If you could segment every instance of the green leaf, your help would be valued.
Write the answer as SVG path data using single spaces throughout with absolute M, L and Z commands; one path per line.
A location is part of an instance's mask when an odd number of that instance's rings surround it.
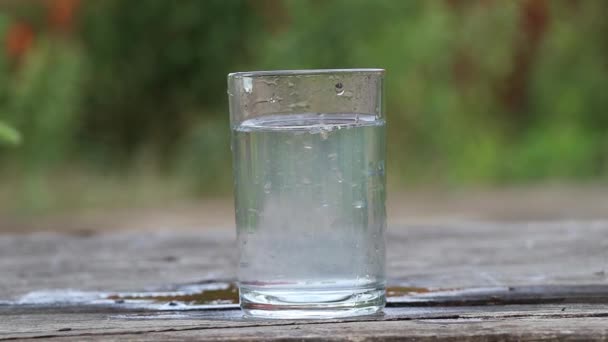
M 21 136 L 19 132 L 12 127 L 5 123 L 1 121 L 0 122 L 0 144 L 17 145 L 21 142 Z

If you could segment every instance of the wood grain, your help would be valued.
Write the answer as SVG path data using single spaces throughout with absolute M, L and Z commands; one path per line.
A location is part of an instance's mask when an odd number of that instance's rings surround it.
M 221 312 L 205 311 L 175 312 L 134 312 L 128 313 L 106 312 L 97 308 L 97 312 L 61 313 L 42 311 L 33 314 L 0 312 L 3 327 L 11 327 L 10 331 L 0 329 L 0 340 L 23 338 L 91 339 L 133 340 L 196 339 L 203 338 L 245 340 L 267 340 L 281 335 L 286 339 L 330 337 L 348 340 L 383 338 L 430 338 L 434 330 L 447 328 L 444 337 L 480 338 L 479 333 L 486 337 L 523 336 L 555 336 L 566 337 L 571 336 L 605 338 L 608 333 L 608 305 L 578 304 L 569 306 L 553 305 L 517 305 L 482 307 L 416 308 L 387 308 L 384 315 L 365 318 L 316 321 L 283 321 L 253 320 L 243 318 L 238 310 L 229 310 Z
M 21 299 L 35 291 L 72 289 L 80 291 L 138 291 L 166 289 L 208 281 L 234 281 L 235 248 L 233 231 L 226 230 L 130 232 L 99 234 L 60 234 L 0 235 L 0 340 L 23 338 L 50 338 L 60 340 L 193 340 L 206 339 L 229 340 L 311 340 L 323 338 L 370 341 L 399 339 L 434 340 L 453 338 L 470 341 L 482 341 L 518 339 L 600 340 L 608 338 L 608 221 L 589 221 L 585 222 L 519 223 L 464 222 L 453 224 L 425 224 L 391 227 L 388 232 L 388 272 L 390 285 L 421 287 L 431 292 L 393 298 L 384 316 L 344 320 L 312 321 L 254 321 L 241 318 L 240 311 L 229 306 L 224 310 L 153 311 L 118 305 L 69 305 L 50 302 L 24 305 Z
M 391 227 L 387 233 L 388 249 L 387 272 L 391 284 L 433 288 L 459 288 L 525 285 L 557 285 L 608 284 L 608 221 L 539 223 L 465 223 L 446 225 L 426 225 Z M 38 233 L 27 235 L 0 235 L 0 300 L 14 300 L 31 291 L 43 289 L 67 289 L 113 291 L 139 291 L 144 289 L 209 280 L 234 280 L 235 250 L 233 230 L 223 230 L 133 232 L 86 235 Z
M 244 327 L 236 329 L 219 329 L 174 331 L 136 334 L 103 335 L 103 341 L 196 341 L 205 340 L 228 341 L 378 341 L 484 341 L 605 341 L 608 337 L 605 318 L 563 318 L 559 319 L 535 318 L 525 318 L 516 320 L 446 320 L 440 319 L 431 321 L 423 320 L 378 322 L 372 324 L 356 323 L 337 323 L 329 324 L 253 327 Z M 99 336 L 61 337 L 57 341 L 98 341 Z

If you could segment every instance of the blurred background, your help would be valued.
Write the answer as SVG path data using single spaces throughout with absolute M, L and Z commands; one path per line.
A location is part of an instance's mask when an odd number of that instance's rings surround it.
M 434 212 L 425 203 L 444 198 L 441 192 L 476 194 L 469 202 L 473 210 L 502 195 L 517 204 L 521 197 L 553 201 L 562 196 L 555 210 L 588 206 L 575 200 L 578 196 L 596 204 L 607 197 L 597 188 L 608 180 L 608 27 L 608 1 L 562 0 L 443 0 L 439 1 L 357 0 L 137 0 L 0 0 L 0 230 L 21 230 L 36 222 L 36 229 L 56 229 L 85 222 L 112 225 L 107 217 L 129 217 L 130 207 L 147 217 L 158 208 L 175 208 L 165 223 L 198 212 L 199 219 L 184 224 L 196 225 L 205 211 L 230 216 L 232 183 L 226 86 L 228 72 L 269 69 L 379 67 L 387 69 L 386 102 L 389 132 L 388 156 L 389 194 L 407 204 L 413 212 Z

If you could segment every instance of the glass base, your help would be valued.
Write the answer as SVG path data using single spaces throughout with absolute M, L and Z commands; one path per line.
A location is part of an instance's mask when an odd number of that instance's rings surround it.
M 385 287 L 377 288 L 331 289 L 315 289 L 309 290 L 297 289 L 293 290 L 279 289 L 262 289 L 258 287 L 254 289 L 240 286 L 240 304 L 245 316 L 259 318 L 282 319 L 324 319 L 371 315 L 379 313 L 385 305 Z

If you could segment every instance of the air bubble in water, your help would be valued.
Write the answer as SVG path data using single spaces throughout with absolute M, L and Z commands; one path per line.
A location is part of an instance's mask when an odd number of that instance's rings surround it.
M 356 201 L 354 202 L 353 203 L 353 207 L 358 208 L 356 209 L 360 209 L 364 207 L 364 205 L 363 201 Z
M 384 170 L 384 161 L 382 161 L 378 163 L 377 169 L 377 173 L 380 175 L 384 175 L 385 171 Z
M 328 138 L 329 132 L 328 130 L 322 129 L 321 128 L 320 135 L 320 136 L 322 140 L 326 140 Z
M 336 174 L 337 179 L 338 183 L 342 183 L 344 180 L 343 181 L 343 176 L 341 172 L 338 171 Z

